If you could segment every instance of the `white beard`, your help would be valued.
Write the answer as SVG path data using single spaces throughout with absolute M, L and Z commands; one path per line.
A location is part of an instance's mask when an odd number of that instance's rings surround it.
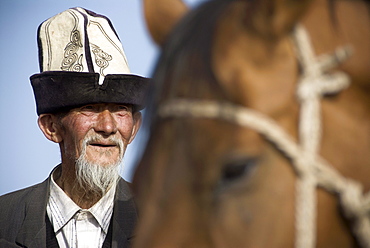
M 121 164 L 122 159 L 125 151 L 125 147 L 121 139 L 112 137 L 111 140 L 118 145 L 120 150 L 120 154 L 118 160 L 104 166 L 93 162 L 88 161 L 86 158 L 86 148 L 88 144 L 94 141 L 101 139 L 100 135 L 92 135 L 84 138 L 82 146 L 82 151 L 80 156 L 76 161 L 76 177 L 80 188 L 84 190 L 90 194 L 95 194 L 99 196 L 103 196 L 110 188 L 111 186 L 115 186 L 120 178 Z

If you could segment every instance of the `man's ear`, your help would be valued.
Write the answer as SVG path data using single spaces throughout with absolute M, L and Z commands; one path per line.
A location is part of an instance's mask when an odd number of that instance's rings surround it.
M 38 123 L 39 127 L 47 139 L 56 143 L 60 143 L 62 141 L 62 137 L 60 134 L 61 130 L 60 126 L 57 121 L 57 117 L 55 115 L 51 114 L 41 114 L 38 119 Z
M 129 144 L 133 141 L 137 133 L 141 126 L 142 121 L 142 117 L 141 112 L 138 111 L 138 112 L 133 113 L 133 123 L 134 121 L 133 125 L 132 134 L 129 141 Z

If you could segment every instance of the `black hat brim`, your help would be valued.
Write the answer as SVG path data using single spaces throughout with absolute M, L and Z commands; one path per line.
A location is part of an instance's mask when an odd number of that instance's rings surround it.
M 142 110 L 145 106 L 145 100 L 149 84 L 149 79 L 144 77 L 130 74 L 112 74 L 106 75 L 103 84 L 99 86 L 99 73 L 74 72 L 56 71 L 47 71 L 41 73 L 32 75 L 30 78 L 35 97 L 38 115 L 46 113 L 54 113 L 70 109 L 88 104 L 101 103 L 106 103 L 129 104 L 134 106 L 136 110 Z

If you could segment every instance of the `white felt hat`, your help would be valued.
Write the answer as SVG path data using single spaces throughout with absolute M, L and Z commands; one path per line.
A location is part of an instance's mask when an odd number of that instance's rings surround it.
M 104 16 L 82 8 L 71 8 L 56 15 L 43 22 L 39 27 L 38 34 L 40 73 L 32 76 L 31 81 L 35 95 L 38 114 L 57 111 L 62 108 L 69 108 L 80 105 L 94 103 L 105 102 L 124 103 L 136 105 L 142 108 L 148 79 L 135 75 L 130 72 L 125 54 L 120 41 L 109 19 Z
M 100 74 L 100 85 L 103 81 L 106 74 L 130 74 L 130 72 L 125 54 L 120 41 L 109 19 L 103 16 L 81 8 L 73 8 L 65 11 L 49 19 L 42 23 L 39 29 L 39 39 L 42 52 L 40 55 L 41 71 L 63 71 L 86 72 L 95 72 Z

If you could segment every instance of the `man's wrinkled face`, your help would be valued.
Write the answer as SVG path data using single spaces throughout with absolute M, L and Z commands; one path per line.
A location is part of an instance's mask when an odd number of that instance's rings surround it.
M 137 118 L 135 115 L 140 113 L 133 114 L 131 106 L 116 104 L 100 104 L 92 104 L 73 109 L 60 120 L 62 141 L 61 143 L 62 151 L 69 162 L 75 162 L 82 154 L 86 162 L 103 166 L 107 166 L 119 163 L 123 156 L 125 150 L 127 146 L 133 139 L 137 130 L 135 125 Z

